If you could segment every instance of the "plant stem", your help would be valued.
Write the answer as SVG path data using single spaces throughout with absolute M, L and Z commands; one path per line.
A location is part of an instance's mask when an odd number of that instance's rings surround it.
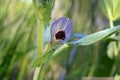
M 43 44 L 43 21 L 39 21 L 39 24 L 37 32 L 37 40 L 38 38 L 37 43 L 37 52 L 36 56 L 39 56 L 43 51 L 43 46 L 42 48 Z
M 39 17 L 38 6 L 37 8 L 36 0 L 31 0 L 33 1 L 33 5 L 36 13 L 36 15 L 38 19 L 39 24 L 37 25 L 39 25 L 37 29 L 38 30 L 37 33 L 37 51 L 36 56 L 40 56 L 40 55 L 43 51 L 43 21 L 41 17 Z M 40 80 L 40 76 L 43 64 L 42 66 L 41 64 L 41 66 L 36 68 L 34 74 L 33 80 Z
M 43 22 L 42 18 L 39 17 L 38 6 L 37 8 L 36 0 L 33 0 L 33 5 L 35 9 L 37 18 L 38 18 L 38 25 L 39 25 L 37 29 L 37 56 L 41 54 L 42 52 L 43 38 Z
M 116 57 L 118 53 L 118 50 L 116 42 L 114 42 L 113 47 L 115 50 L 114 49 L 115 60 L 116 62 Z M 110 76 L 111 75 L 112 77 L 116 69 L 116 66 L 114 62 L 111 72 Z M 111 20 L 109 22 L 110 24 L 110 28 L 113 28 L 114 26 L 113 21 Z M 115 35 L 116 34 L 111 35 L 114 37 Z
M 114 26 L 113 21 L 111 20 L 109 21 L 110 27 L 111 28 L 115 27 Z
M 42 69 L 42 65 L 38 66 L 40 67 L 36 67 L 34 74 L 33 80 L 42 80 L 40 76 Z
M 115 41 L 113 46 L 115 50 L 115 56 L 117 56 L 118 52 L 117 45 Z M 113 28 L 114 26 L 113 22 L 114 21 L 110 20 L 110 28 Z M 111 35 L 114 37 L 115 35 L 116 34 Z

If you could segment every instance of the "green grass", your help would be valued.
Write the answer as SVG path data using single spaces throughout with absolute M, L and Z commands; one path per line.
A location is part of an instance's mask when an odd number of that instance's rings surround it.
M 41 55 L 45 55 L 41 53 L 47 53 L 53 47 L 47 45 L 47 43 L 42 43 L 44 34 L 41 32 L 44 28 L 40 28 L 43 27 L 50 25 L 48 24 L 50 20 L 54 20 L 60 16 L 59 14 L 63 14 L 61 15 L 68 17 L 72 20 L 73 26 L 73 32 L 78 33 L 89 34 L 115 26 L 116 26 L 120 25 L 119 10 L 117 4 L 119 4 L 119 0 L 115 0 L 116 3 L 115 3 L 111 9 L 111 5 L 110 7 L 111 2 L 108 2 L 104 3 L 104 1 L 90 0 L 69 0 L 71 1 L 65 0 L 59 0 L 54 4 L 59 6 L 58 7 L 52 9 L 52 8 L 53 2 L 39 6 L 37 17 L 36 14 L 36 10 L 32 2 L 27 1 L 23 0 L 1 0 L 0 3 L 0 80 L 9 80 L 13 79 L 18 80 L 32 80 L 34 75 L 35 67 L 31 67 L 31 63 L 32 63 L 34 59 L 38 58 L 39 63 L 40 62 L 44 62 L 44 58 L 47 59 L 46 60 L 45 64 L 44 64 L 40 74 L 42 76 L 42 80 L 56 80 L 63 78 L 66 80 L 78 80 L 84 76 L 93 77 L 115 77 L 115 76 L 119 77 L 120 75 L 120 46 L 119 41 L 114 41 L 114 42 L 111 46 L 111 40 L 107 39 L 105 40 L 99 41 L 91 45 L 86 46 L 70 45 L 67 48 L 61 45 L 57 46 L 57 51 L 55 46 L 51 52 L 42 59 L 43 58 L 39 58 Z M 118 32 L 111 36 L 119 36 L 119 32 Z M 111 10 L 108 12 L 111 12 L 111 16 L 108 14 L 107 10 Z M 42 47 L 44 50 L 46 46 L 47 48 L 48 49 L 42 51 Z M 52 10 L 54 11 L 53 12 L 52 16 L 50 16 Z M 40 20 L 41 15 L 44 19 Z M 58 53 L 60 54 L 56 56 L 57 52 Z M 106 5 L 110 5 L 106 7 L 105 8 Z M 45 7 L 43 10 L 43 6 Z M 41 31 L 38 30 L 39 28 Z M 111 51 L 108 53 L 106 52 Z M 65 4 L 68 3 L 70 4 Z M 109 49 L 108 47 L 109 44 Z M 36 62 L 37 64 L 37 59 Z

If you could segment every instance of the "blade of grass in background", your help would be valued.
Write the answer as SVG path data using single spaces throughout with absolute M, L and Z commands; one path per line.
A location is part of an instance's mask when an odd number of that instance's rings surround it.
M 34 60 L 33 57 L 33 53 L 36 53 L 36 35 L 37 29 L 36 31 L 36 26 L 38 26 L 37 20 L 35 15 L 35 11 L 33 6 L 32 1 L 26 0 L 0 0 L 0 80 L 32 80 L 33 78 L 34 69 L 30 67 L 31 62 Z M 115 76 L 117 80 L 118 78 L 119 80 L 120 70 L 120 42 L 118 42 L 119 38 L 115 39 L 117 38 L 115 37 L 120 35 L 118 31 L 115 35 L 116 36 L 111 36 L 111 37 L 115 38 L 114 40 L 105 39 L 89 46 L 80 46 L 74 45 L 70 46 L 66 49 L 58 54 L 60 55 L 58 56 L 51 54 L 54 52 L 49 52 L 51 53 L 47 56 L 55 56 L 55 57 L 51 59 L 47 57 L 48 61 L 51 60 L 50 63 L 44 65 L 43 71 L 41 77 L 42 75 L 43 80 L 64 80 L 62 79 L 69 80 L 79 79 L 82 77 L 86 76 L 93 77 L 91 76 L 101 77 L 105 76 L 106 77 Z M 43 14 L 42 16 L 45 17 L 44 21 L 44 25 L 45 27 L 49 26 L 49 19 L 55 20 L 55 19 L 60 17 L 62 16 L 69 17 L 72 21 L 74 30 L 73 32 L 77 33 L 90 34 L 107 28 L 111 25 L 118 26 L 120 23 L 119 17 L 120 9 L 120 0 L 87 0 L 55 0 L 55 6 L 53 6 L 50 10 L 50 8 L 54 3 L 49 4 L 49 2 L 46 4 L 45 2 L 39 9 L 44 10 L 43 11 L 43 13 L 39 10 L 39 13 Z M 112 58 L 111 58 L 107 55 L 107 51 L 108 51 L 107 47 L 111 41 L 113 41 L 117 44 L 118 54 Z M 41 1 L 50 1 L 52 0 L 36 0 L 38 6 Z M 53 49 L 49 45 L 49 49 L 44 50 L 42 50 L 46 52 L 42 52 L 45 53 L 51 49 Z M 45 61 L 43 60 L 45 59 L 41 60 L 39 56 L 34 57 L 39 60 L 37 63 L 40 61 Z M 52 15 L 51 17 L 47 15 L 51 14 L 51 10 L 53 10 Z M 57 48 L 56 48 L 52 50 L 59 50 L 59 49 L 58 45 Z M 110 50 L 114 49 L 112 45 L 109 49 Z M 45 43 L 43 48 L 47 47 L 46 43 Z M 76 48 L 75 49 L 76 51 L 71 52 L 75 48 L 73 47 L 78 47 Z M 69 60 L 72 60 L 70 66 L 69 64 Z M 97 5 L 100 3 L 100 6 Z M 41 56 L 44 55 L 43 53 Z
M 0 37 L 1 37 L 0 42 L 0 60 L 1 58 L 0 65 L 0 79 L 13 79 L 20 80 L 27 76 L 27 72 L 29 72 L 29 68 L 26 68 L 29 66 L 24 65 L 20 65 L 23 64 L 27 61 L 25 60 L 30 60 L 31 55 L 26 57 L 23 57 L 35 49 L 34 39 L 35 37 L 35 29 L 34 27 L 36 23 L 36 20 L 31 3 L 23 1 L 13 0 L 12 1 L 8 0 L 9 1 L 1 1 L 0 5 L 3 6 L 5 5 L 7 7 L 0 7 L 1 12 L 0 19 Z M 22 69 L 27 69 L 26 71 Z M 15 70 L 16 72 L 16 73 L 14 72 Z M 28 62 L 29 64 L 29 61 Z

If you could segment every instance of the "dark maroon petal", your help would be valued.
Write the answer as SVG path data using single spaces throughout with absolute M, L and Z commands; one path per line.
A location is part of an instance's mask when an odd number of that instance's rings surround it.
M 57 40 L 61 40 L 59 39 L 64 40 L 65 38 L 65 31 L 61 30 L 59 31 L 55 34 L 55 39 Z

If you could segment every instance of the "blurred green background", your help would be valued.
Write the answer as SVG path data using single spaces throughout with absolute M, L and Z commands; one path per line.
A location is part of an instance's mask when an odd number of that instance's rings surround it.
M 30 65 L 32 59 L 35 52 L 36 46 L 36 33 L 37 19 L 35 15 L 35 11 L 33 7 L 32 1 L 28 0 L 0 0 L 0 80 L 32 80 L 34 71 L 34 68 L 31 68 Z M 49 63 L 43 73 L 43 78 L 46 80 L 78 80 L 82 77 L 84 76 L 93 77 L 108 77 L 119 76 L 120 74 L 120 54 L 119 54 L 114 59 L 113 55 L 108 56 L 107 52 L 112 49 L 114 48 L 112 47 L 108 47 L 109 41 L 105 40 L 107 41 L 101 41 L 89 46 L 79 46 L 75 45 L 66 50 Z M 55 0 L 55 4 L 52 12 L 51 19 L 54 20 L 59 17 L 64 16 L 68 17 L 72 20 L 74 32 L 79 33 L 88 34 L 99 31 L 104 29 L 109 28 L 109 21 L 103 14 L 99 6 L 100 0 Z M 115 26 L 116 25 L 120 24 L 120 20 L 118 20 L 114 21 Z M 117 49 L 118 53 L 119 53 L 120 49 L 120 44 L 118 41 L 117 44 L 118 48 Z

